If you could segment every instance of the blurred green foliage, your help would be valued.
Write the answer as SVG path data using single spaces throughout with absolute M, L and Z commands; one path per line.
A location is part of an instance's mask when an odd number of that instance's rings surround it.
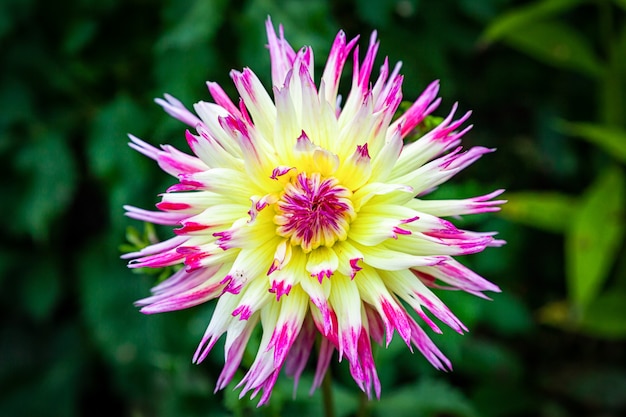
M 32 0 L 1 0 L 0 9 L 0 150 L 3 229 L 0 256 L 0 416 L 291 416 L 316 416 L 322 413 L 321 392 L 308 396 L 312 372 L 305 373 L 293 400 L 291 380 L 280 377 L 269 406 L 258 409 L 231 387 L 214 395 L 212 391 L 224 359 L 219 346 L 201 366 L 191 365 L 191 356 L 209 320 L 213 304 L 167 315 L 143 316 L 132 303 L 147 295 L 157 276 L 129 272 L 118 255 L 129 226 L 143 227 L 123 217 L 123 203 L 149 208 L 172 180 L 126 145 L 128 132 L 155 144 L 169 143 L 185 150 L 183 126 L 163 113 L 151 100 L 168 92 L 188 104 L 208 97 L 204 81 L 217 81 L 235 98 L 228 70 L 249 66 L 269 85 L 269 61 L 265 47 L 264 21 L 269 13 L 276 24 L 282 23 L 293 46 L 313 45 L 320 70 L 337 29 L 365 38 L 376 28 L 381 39 L 381 54 L 403 62 L 405 100 L 412 100 L 432 79 L 441 79 L 443 103 L 436 116 L 444 116 L 455 100 L 463 110 L 473 109 L 474 130 L 466 136 L 466 144 L 499 148 L 436 192 L 443 197 L 467 197 L 504 187 L 510 201 L 500 215 L 476 215 L 454 221 L 462 227 L 499 231 L 509 244 L 463 260 L 504 289 L 489 302 L 453 292 L 440 295 L 472 331 L 461 337 L 450 331 L 432 337 L 456 366 L 453 373 L 437 373 L 418 355 L 412 355 L 399 339 L 376 353 L 384 393 L 380 401 L 364 403 L 344 363 L 332 366 L 336 415 L 409 416 L 617 416 L 626 414 L 626 249 L 624 241 L 626 110 L 626 5 L 625 1 L 403 0 L 182 0 L 124 0 L 47 2 Z M 165 230 L 134 234 L 136 244 Z
M 626 54 L 626 28 L 623 15 L 618 8 L 625 5 L 618 1 L 614 7 L 609 1 L 596 1 L 598 20 L 591 26 L 596 28 L 595 36 L 586 38 L 575 25 L 563 23 L 562 14 L 570 9 L 585 6 L 584 2 L 576 0 L 545 0 L 514 9 L 488 26 L 481 38 L 487 42 L 502 41 L 550 65 L 581 73 L 595 83 L 598 94 L 589 101 L 599 112 L 588 115 L 584 122 L 571 122 L 555 119 L 555 129 L 571 137 L 583 139 L 598 148 L 590 151 L 599 155 L 601 167 L 593 171 L 596 177 L 578 197 L 558 192 L 521 192 L 509 195 L 510 203 L 503 211 L 504 217 L 553 232 L 564 233 L 565 268 L 567 300 L 550 302 L 540 311 L 543 321 L 564 328 L 573 328 L 596 335 L 620 338 L 626 337 L 626 313 L 613 311 L 626 297 L 624 282 L 626 267 L 624 263 L 616 265 L 624 251 L 624 238 L 626 230 L 626 180 L 623 167 L 626 162 Z M 615 283 L 604 288 L 612 273 L 618 277 Z M 592 47 L 594 41 L 598 47 L 596 52 Z

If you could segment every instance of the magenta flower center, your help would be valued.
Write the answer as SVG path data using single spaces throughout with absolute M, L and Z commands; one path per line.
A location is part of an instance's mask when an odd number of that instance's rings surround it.
M 338 180 L 334 178 L 323 179 L 318 172 L 308 176 L 304 173 L 300 173 L 287 184 L 281 198 L 276 204 L 276 215 L 273 220 L 278 226 L 277 231 L 279 235 L 290 239 L 291 244 L 300 245 L 306 253 L 321 246 L 331 247 L 336 241 L 346 239 L 350 223 L 355 217 L 354 209 L 350 198 L 353 194 L 347 188 L 340 186 Z

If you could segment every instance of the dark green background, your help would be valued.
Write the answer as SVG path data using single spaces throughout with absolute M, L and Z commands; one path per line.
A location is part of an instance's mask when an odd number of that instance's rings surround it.
M 344 363 L 331 366 L 337 416 L 613 416 L 626 415 L 626 251 L 624 243 L 626 42 L 625 1 L 401 0 L 280 0 L 159 0 L 48 1 L 0 0 L 0 212 L 3 223 L 0 244 L 0 416 L 316 416 L 322 413 L 320 392 L 308 397 L 313 370 L 306 371 L 294 402 L 290 380 L 280 377 L 269 406 L 258 409 L 230 387 L 217 394 L 211 393 L 224 359 L 219 346 L 201 366 L 191 365 L 191 356 L 209 320 L 212 304 L 165 315 L 143 316 L 132 302 L 147 295 L 157 277 L 134 274 L 119 257 L 129 225 L 143 233 L 143 225 L 123 217 L 123 203 L 150 208 L 173 179 L 126 145 L 129 132 L 154 144 L 169 143 L 186 151 L 183 124 L 170 118 L 151 100 L 168 92 L 187 104 L 210 99 L 204 81 L 218 81 L 232 97 L 236 97 L 227 72 L 249 65 L 269 86 L 269 60 L 265 45 L 264 21 L 269 13 L 275 24 L 282 23 L 292 46 L 313 45 L 319 74 L 335 34 L 342 27 L 350 37 L 361 34 L 361 49 L 374 28 L 381 39 L 380 55 L 403 61 L 405 99 L 413 100 L 432 79 L 440 79 L 443 102 L 436 114 L 443 117 L 457 100 L 462 112 L 472 109 L 474 127 L 463 143 L 499 148 L 437 190 L 439 197 L 468 197 L 506 187 L 510 202 L 501 214 L 469 216 L 454 223 L 475 230 L 497 230 L 509 244 L 462 260 L 504 289 L 489 302 L 453 292 L 441 295 L 471 330 L 463 337 L 449 330 L 432 338 L 453 361 L 455 371 L 447 374 L 433 370 L 419 354 L 411 355 L 399 340 L 376 353 L 383 391 L 381 400 L 365 404 Z M 250 364 L 252 349 L 243 362 Z

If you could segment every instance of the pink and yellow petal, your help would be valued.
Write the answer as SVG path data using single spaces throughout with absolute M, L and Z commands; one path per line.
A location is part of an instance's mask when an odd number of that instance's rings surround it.
M 375 308 L 384 324 L 386 336 L 387 347 L 392 340 L 394 329 L 407 344 L 410 345 L 411 330 L 407 318 L 407 314 L 402 306 L 398 304 L 395 298 L 388 290 L 383 280 L 377 272 L 373 268 L 365 267 L 359 274 L 357 279 L 355 280 L 362 300 Z
M 340 361 L 344 354 L 350 362 L 354 362 L 358 360 L 358 342 L 362 326 L 361 308 L 362 303 L 356 283 L 348 277 L 338 274 L 332 276 L 331 289 L 329 296 L 329 302 L 336 314 L 338 327 L 337 331 L 338 335 L 338 349 Z

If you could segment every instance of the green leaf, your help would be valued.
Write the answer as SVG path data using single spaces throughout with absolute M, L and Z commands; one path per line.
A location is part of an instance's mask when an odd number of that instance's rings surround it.
M 136 157 L 136 151 L 129 151 L 127 133 L 132 132 L 140 137 L 146 126 L 146 113 L 132 98 L 125 94 L 120 94 L 105 106 L 98 110 L 98 114 L 94 121 L 88 140 L 87 154 L 91 170 L 99 177 L 110 182 L 125 180 L 136 180 L 137 174 L 137 167 L 130 158 Z
M 62 46 L 64 51 L 69 54 L 77 54 L 93 39 L 96 34 L 98 28 L 95 20 L 87 19 L 82 20 L 82 19 L 72 23 L 68 28 Z
M 623 308 L 626 306 L 626 294 L 617 290 L 613 290 L 597 297 L 589 304 L 580 320 L 580 329 L 594 336 L 610 338 L 626 338 L 626 309 Z
M 482 36 L 482 41 L 491 42 L 499 40 L 511 34 L 519 31 L 539 20 L 548 18 L 574 7 L 581 3 L 581 0 L 544 0 L 511 10 L 493 21 L 484 32 Z
M 24 272 L 28 279 L 24 280 L 20 288 L 21 292 L 20 297 L 24 306 L 32 318 L 38 321 L 42 321 L 47 318 L 51 320 L 50 314 L 62 295 L 60 271 L 61 271 L 54 259 L 50 258 L 42 258 L 36 263 L 26 267 Z
M 141 138 L 148 127 L 149 120 L 146 111 L 131 98 L 124 94 L 120 94 L 100 110 L 94 121 L 88 137 L 87 152 L 89 167 L 93 175 L 104 185 L 106 193 L 111 222 L 110 226 L 113 233 L 122 233 L 129 220 L 122 215 L 124 204 L 144 204 L 148 201 L 152 202 L 156 197 L 149 192 L 150 174 L 161 175 L 162 173 L 151 164 L 151 160 L 143 156 L 129 147 L 127 133 L 131 132 Z
M 613 3 L 620 7 L 626 11 L 626 0 L 613 0 Z
M 112 244 L 97 242 L 86 247 L 79 257 L 78 269 L 80 278 L 79 289 L 82 316 L 92 342 L 106 360 L 116 379 L 116 384 L 130 396 L 135 396 L 149 393 L 152 388 L 155 369 L 153 358 L 163 346 L 165 337 L 162 324 L 165 317 L 157 316 L 145 316 L 132 304 L 149 293 L 145 279 L 131 273 L 125 268 L 122 261 L 117 259 L 117 254 Z
M 378 402 L 372 403 L 372 407 L 380 416 L 409 417 L 433 416 L 442 415 L 461 417 L 473 417 L 478 415 L 471 404 L 460 391 L 453 387 L 443 380 L 423 378 L 419 383 L 391 391 Z
M 5 0 L 0 3 L 0 40 L 6 35 L 16 26 L 23 22 L 26 18 L 30 17 L 33 3 L 35 2 L 31 0 L 19 1 L 21 0 Z
M 396 0 L 381 0 L 373 2 L 368 0 L 356 0 L 355 7 L 357 15 L 366 22 L 376 27 L 383 27 L 387 26 L 394 10 Z
M 170 48 L 157 55 L 153 69 L 157 82 L 159 94 L 170 93 L 191 108 L 191 104 L 201 99 L 207 99 L 206 84 L 207 79 L 215 79 L 215 74 L 207 73 L 207 69 L 219 68 L 221 64 L 216 54 L 213 43 L 206 42 L 190 45 L 184 48 Z M 180 138 L 184 138 L 184 131 L 180 122 L 171 118 L 163 113 L 159 113 L 160 121 L 164 120 L 168 123 L 172 123 L 176 128 Z
M 537 399 L 528 391 L 526 381 L 514 381 L 510 382 L 497 377 L 495 378 L 490 378 L 479 384 L 474 384 L 472 388 L 471 400 L 481 417 L 531 416 L 536 414 L 537 406 Z M 561 414 L 555 414 L 547 413 L 544 415 L 555 417 Z
M 16 164 L 21 176 L 20 180 L 26 191 L 23 199 L 20 203 L 21 209 L 17 212 L 18 219 L 13 227 L 19 227 L 24 226 L 34 239 L 40 241 L 47 239 L 53 222 L 57 216 L 64 212 L 73 197 L 77 181 L 77 168 L 71 152 L 66 142 L 66 138 L 56 132 L 45 130 L 36 132 L 33 142 L 19 151 Z
M 195 0 L 192 4 L 185 7 L 179 7 L 186 2 L 175 2 L 173 7 L 177 10 L 170 10 L 171 17 L 173 21 L 178 22 L 170 30 L 166 31 L 157 44 L 157 48 L 161 53 L 171 48 L 186 48 L 199 43 L 205 43 L 211 40 L 217 32 L 223 20 L 224 9 L 228 2 L 224 0 Z
M 476 323 L 480 320 L 482 314 L 482 310 L 486 305 L 485 301 L 479 298 L 461 291 L 441 291 L 438 295 L 448 308 L 449 307 L 454 313 L 464 324 L 470 328 L 474 327 Z
M 620 128 L 609 126 L 590 123 L 578 122 L 566 122 L 564 121 L 559 123 L 558 127 L 565 133 L 585 140 L 601 148 L 620 161 L 626 163 L 626 130 Z
M 10 349 L 0 346 L 0 353 L 3 361 L 2 368 L 12 370 L 5 380 L 0 380 L 0 414 L 4 416 L 26 415 L 31 416 L 64 416 L 71 417 L 79 415 L 79 387 L 85 383 L 85 355 L 86 347 L 81 343 L 79 323 L 63 324 L 53 327 L 54 331 L 38 332 L 33 336 L 27 336 L 14 331 L 3 332 L 3 338 L 9 335 L 13 337 L 8 345 Z M 36 349 L 42 346 L 46 349 Z
M 582 310 L 592 302 L 600 290 L 608 275 L 623 240 L 625 228 L 624 209 L 626 201 L 626 186 L 623 171 L 615 166 L 606 169 L 591 187 L 587 190 L 583 196 L 571 227 L 567 232 L 565 246 L 567 284 L 571 300 L 574 305 Z
M 509 291 L 503 291 L 502 293 L 490 295 L 494 300 L 483 305 L 483 321 L 502 335 L 517 335 L 527 333 L 531 331 L 533 327 L 533 319 L 528 308 L 525 304 L 516 294 Z
M 603 66 L 595 55 L 589 42 L 586 38 L 570 27 L 557 21 L 540 21 L 527 24 L 515 31 L 503 34 L 502 40 L 509 45 L 544 63 L 561 68 L 573 70 L 589 76 L 596 77 L 602 74 Z
M 478 379 L 489 380 L 498 378 L 502 380 L 521 380 L 524 373 L 523 362 L 519 356 L 519 353 L 495 342 L 487 339 L 475 336 L 464 339 L 463 359 L 456 367 L 461 373 L 474 375 Z
M 570 330 L 574 328 L 579 319 L 579 314 L 571 308 L 570 304 L 565 300 L 559 300 L 557 301 L 552 301 L 544 305 L 537 310 L 537 318 L 539 323 L 554 326 L 566 330 Z
M 571 223 L 575 213 L 577 202 L 575 198 L 567 195 L 556 192 L 541 192 L 525 191 L 527 192 L 510 193 L 506 193 L 507 204 L 503 205 L 502 209 L 498 214 L 507 219 L 530 226 L 552 232 L 560 233 L 565 232 Z
M 609 415 L 617 415 L 624 414 L 619 412 L 626 408 L 626 398 L 623 394 L 626 390 L 626 373 L 622 367 L 608 361 L 600 361 L 588 363 L 581 363 L 576 360 L 560 369 L 554 369 L 548 373 L 542 383 L 549 392 L 553 392 L 566 403 L 577 404 L 579 410 L 585 409 L 606 410 Z M 554 416 L 569 415 L 569 413 L 545 414 Z M 607 410 L 616 410 L 614 412 Z

